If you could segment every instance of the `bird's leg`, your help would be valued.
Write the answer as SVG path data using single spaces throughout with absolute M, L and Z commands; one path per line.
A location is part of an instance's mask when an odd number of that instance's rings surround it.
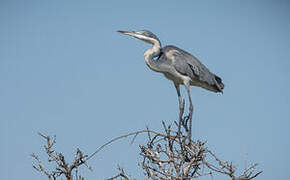
M 181 129 L 181 126 L 183 119 L 182 115 L 183 117 L 184 107 L 184 102 L 183 104 L 182 99 L 180 91 L 180 87 L 179 85 L 174 83 L 177 93 L 179 102 L 179 112 L 180 110 L 179 114 L 179 118 L 178 129 L 178 135 L 182 134 L 180 133 Z
M 189 84 L 185 84 L 187 91 L 190 104 L 189 109 L 189 118 L 188 116 L 189 120 L 189 132 L 188 136 L 189 138 L 189 142 L 191 142 L 192 126 L 192 120 L 193 106 L 191 97 L 190 92 L 190 86 Z
M 177 93 L 178 97 L 179 105 L 179 115 L 178 130 L 177 135 L 178 137 L 181 150 L 181 152 L 184 152 L 183 146 L 182 143 L 183 143 L 182 139 L 181 126 L 184 122 L 183 123 L 184 119 L 183 121 L 184 105 L 184 101 L 182 99 L 180 91 L 180 87 L 179 84 L 174 83 Z

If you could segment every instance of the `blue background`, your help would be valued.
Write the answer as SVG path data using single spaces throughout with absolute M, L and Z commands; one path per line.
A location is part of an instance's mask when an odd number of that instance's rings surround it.
M 159 37 L 163 45 L 173 44 L 195 55 L 213 72 L 222 77 L 226 86 L 223 95 L 209 92 L 199 88 L 192 87 L 192 96 L 195 107 L 193 126 L 193 137 L 207 141 L 207 145 L 222 159 L 231 161 L 243 170 L 245 155 L 249 162 L 258 162 L 264 173 L 256 179 L 268 180 L 289 178 L 290 143 L 289 138 L 289 123 L 290 99 L 289 92 L 290 62 L 290 1 L 254 1 L 250 0 L 240 1 L 209 1 L 205 0 L 185 1 L 115 1 L 111 0 L 103 1 L 90 0 L 86 1 L 53 0 L 47 1 L 32 0 L 22 1 L 2 1 L 0 3 L 0 77 L 1 159 L 0 168 L 3 179 L 47 179 L 33 169 L 30 155 L 33 151 L 46 161 L 46 157 L 41 148 L 44 142 L 37 134 L 38 131 L 48 135 L 57 135 L 56 149 L 72 160 L 74 151 L 78 147 L 86 153 L 91 154 L 95 149 L 114 137 L 137 130 L 144 129 L 146 125 L 155 130 L 162 130 L 161 120 L 171 123 L 178 118 L 178 102 L 174 86 L 160 74 L 153 72 L 145 66 L 143 53 L 151 46 L 138 40 L 118 34 L 116 30 L 132 30 L 149 29 Z M 118 173 L 116 168 L 118 164 L 135 178 L 142 179 L 143 175 L 137 164 L 142 159 L 138 158 L 138 145 L 145 142 L 145 136 L 139 136 L 132 146 L 129 138 L 113 144 L 106 148 L 89 161 L 94 170 L 90 172 L 84 168 L 80 172 L 88 179 L 104 179 Z M 215 179 L 226 179 L 219 176 Z

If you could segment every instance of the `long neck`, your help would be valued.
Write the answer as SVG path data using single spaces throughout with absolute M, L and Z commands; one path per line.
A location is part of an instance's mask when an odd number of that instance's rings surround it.
M 160 42 L 156 41 L 153 43 L 153 47 L 149 49 L 144 53 L 145 61 L 148 67 L 154 71 L 159 72 L 160 72 L 160 67 L 159 69 L 158 62 L 153 58 L 159 56 L 161 49 L 161 47 Z

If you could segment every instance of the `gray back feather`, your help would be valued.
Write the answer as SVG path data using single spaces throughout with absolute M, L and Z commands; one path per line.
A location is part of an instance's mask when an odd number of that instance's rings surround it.
M 188 76 L 194 81 L 204 83 L 208 83 L 206 84 L 212 85 L 216 84 L 215 75 L 208 70 L 198 59 L 189 53 L 177 47 L 173 46 L 169 45 L 171 46 L 166 46 L 162 49 L 162 53 L 167 54 L 170 58 L 175 69 L 181 74 Z

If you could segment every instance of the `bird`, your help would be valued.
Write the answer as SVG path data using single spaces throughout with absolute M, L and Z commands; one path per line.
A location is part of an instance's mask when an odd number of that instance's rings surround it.
M 148 67 L 152 70 L 156 72 L 163 73 L 166 78 L 172 81 L 176 89 L 178 97 L 179 104 L 179 108 L 182 109 L 183 107 L 182 99 L 180 91 L 180 85 L 184 85 L 187 91 L 188 96 L 190 105 L 189 106 L 189 115 L 192 120 L 192 116 L 193 106 L 192 101 L 190 93 L 190 86 L 196 86 L 217 93 L 223 93 L 224 85 L 221 78 L 212 72 L 194 56 L 184 50 L 172 45 L 169 45 L 162 47 L 160 41 L 157 36 L 150 31 L 146 30 L 130 31 L 118 30 L 119 33 L 133 37 L 143 41 L 152 45 L 152 48 L 148 49 L 144 54 L 145 62 Z M 190 119 L 190 121 L 189 130 L 191 134 L 191 129 L 192 123 Z

